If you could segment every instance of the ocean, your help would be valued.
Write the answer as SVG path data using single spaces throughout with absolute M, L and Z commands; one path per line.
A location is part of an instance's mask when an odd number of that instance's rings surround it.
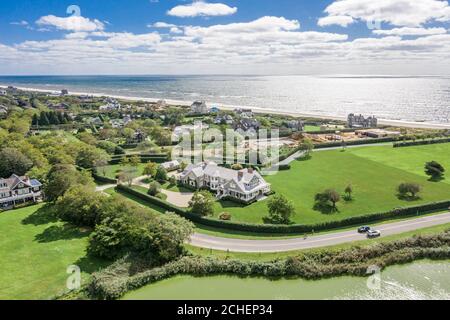
M 211 105 L 244 106 L 313 115 L 345 117 L 350 113 L 361 113 L 365 115 L 374 115 L 381 119 L 441 123 L 446 124 L 450 123 L 450 77 L 415 76 L 407 77 L 380 76 L 216 76 L 0 76 L 0 85 L 10 85 L 21 87 L 51 90 L 67 89 L 73 92 L 160 99 L 190 102 L 196 100 L 205 100 Z

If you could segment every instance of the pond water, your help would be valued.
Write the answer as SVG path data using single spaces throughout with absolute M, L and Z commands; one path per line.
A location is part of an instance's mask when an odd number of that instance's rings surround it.
M 450 300 L 450 261 L 442 262 L 421 261 L 406 265 L 390 267 L 377 276 L 371 278 L 343 277 L 312 281 L 297 279 L 270 280 L 263 278 L 241 278 L 234 276 L 217 276 L 205 277 L 179 276 L 146 286 L 140 289 L 127 294 L 123 299 L 136 300 L 212 300 L 286 300 L 359 299 L 369 300 L 374 299 L 384 299 L 388 300 L 401 299 L 412 299 L 416 300 L 441 299 Z

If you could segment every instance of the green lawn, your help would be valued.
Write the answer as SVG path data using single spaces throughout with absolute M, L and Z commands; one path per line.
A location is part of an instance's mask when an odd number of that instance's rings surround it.
M 293 162 L 291 170 L 279 172 L 276 176 L 265 177 L 267 181 L 272 184 L 273 190 L 289 198 L 294 204 L 297 212 L 293 220 L 296 223 L 308 224 L 343 219 L 348 217 L 383 211 L 387 211 L 400 206 L 408 206 L 440 200 L 446 200 L 450 198 L 450 186 L 448 182 L 430 182 L 423 172 L 424 162 L 432 160 L 441 161 L 450 171 L 450 144 L 439 144 L 429 146 L 394 149 L 390 146 L 371 147 L 350 149 L 344 152 L 339 150 L 315 152 L 310 160 Z M 267 200 L 244 207 L 231 202 L 216 202 L 215 217 L 225 211 L 231 213 L 234 221 L 241 221 L 253 223 L 263 223 L 263 217 L 267 215 Z M 313 209 L 315 194 L 329 188 L 333 188 L 342 193 L 348 184 L 352 184 L 354 189 L 354 201 L 350 202 L 341 201 L 338 205 L 339 213 L 325 214 Z M 407 201 L 398 199 L 396 193 L 397 186 L 403 182 L 412 182 L 419 183 L 423 188 L 420 199 L 416 201 Z
M 450 143 L 445 143 L 441 144 L 409 147 L 393 148 L 389 146 L 372 148 L 374 147 L 355 148 L 350 151 L 357 156 L 372 160 L 386 165 L 404 170 L 421 176 L 426 177 L 424 170 L 425 163 L 433 160 L 442 164 L 447 169 L 446 179 L 442 181 L 450 184 Z
M 100 168 L 98 173 L 103 176 L 104 175 L 107 177 L 111 179 L 116 179 L 116 175 L 119 171 L 124 169 L 125 167 L 122 166 L 118 164 L 114 164 L 116 165 L 110 165 Z M 141 176 L 143 175 L 143 171 L 146 164 L 140 163 L 137 168 L 137 176 Z
M 304 131 L 307 132 L 316 132 L 321 131 L 321 127 L 320 126 L 306 125 L 305 124 Z
M 64 225 L 48 215 L 48 211 L 44 205 L 39 205 L 0 213 L 0 299 L 49 299 L 65 291 L 68 274 L 66 272 L 68 265 L 78 265 L 82 271 L 82 283 L 85 283 L 91 273 L 106 265 L 105 261 L 86 257 L 87 238 L 90 231 Z

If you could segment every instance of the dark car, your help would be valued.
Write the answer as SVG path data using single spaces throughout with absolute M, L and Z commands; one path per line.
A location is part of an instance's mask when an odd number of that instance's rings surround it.
M 370 231 L 371 229 L 370 227 L 366 226 L 362 227 L 361 226 L 358 230 L 358 233 L 366 233 Z

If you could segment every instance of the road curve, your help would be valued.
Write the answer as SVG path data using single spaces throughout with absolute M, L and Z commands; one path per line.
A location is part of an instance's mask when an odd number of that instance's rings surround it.
M 251 253 L 265 253 L 284 252 L 323 247 L 363 240 L 367 240 L 366 235 L 358 234 L 355 229 L 350 231 L 343 231 L 330 234 L 326 234 L 304 238 L 297 238 L 278 240 L 247 240 L 241 239 L 221 238 L 203 234 L 196 233 L 191 238 L 190 244 L 196 247 L 225 251 Z M 393 235 L 439 225 L 450 223 L 450 212 L 448 213 L 423 217 L 415 219 L 379 225 L 374 225 L 373 228 L 381 231 L 382 236 Z

